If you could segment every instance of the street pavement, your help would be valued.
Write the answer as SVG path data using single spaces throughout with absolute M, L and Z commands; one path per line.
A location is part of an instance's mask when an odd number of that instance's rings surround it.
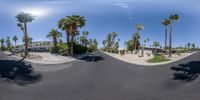
M 42 78 L 38 80 L 34 80 L 27 83 L 22 81 L 21 82 L 4 79 L 0 79 L 0 100 L 200 100 L 200 80 L 198 76 L 200 72 L 200 53 L 195 53 L 195 54 L 177 62 L 172 63 L 164 65 L 156 66 L 142 66 L 126 63 L 118 60 L 100 52 L 98 52 L 91 55 L 70 63 L 70 67 L 65 67 L 67 68 L 61 70 L 41 72 Z M 53 65 L 45 65 L 50 67 L 63 66 L 68 66 L 69 62 L 65 64 Z M 5 58 L 5 55 L 0 53 L 0 58 Z M 33 66 L 39 67 L 44 65 L 33 64 Z

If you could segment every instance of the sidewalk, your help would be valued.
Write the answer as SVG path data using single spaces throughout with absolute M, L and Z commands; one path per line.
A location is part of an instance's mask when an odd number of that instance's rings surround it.
M 29 59 L 25 59 L 25 61 L 26 61 L 39 64 L 60 64 L 70 62 L 75 60 L 73 57 L 63 56 L 53 54 L 47 53 L 31 53 L 33 52 L 29 53 L 29 54 L 38 55 L 42 57 L 42 59 L 41 60 Z M 11 56 L 19 59 L 20 59 L 22 58 L 15 55 L 13 55 Z
M 155 63 L 148 63 L 148 60 L 154 57 L 152 56 L 148 57 L 146 56 L 142 57 L 138 57 L 138 55 L 132 54 L 128 54 L 121 56 L 122 55 L 107 52 L 100 51 L 110 56 L 125 62 L 134 64 L 139 65 L 151 66 L 160 65 L 168 64 L 174 62 L 178 61 L 191 55 L 196 53 L 197 52 L 189 53 L 184 53 L 180 56 L 176 55 L 173 55 L 171 59 L 170 57 L 170 61 Z

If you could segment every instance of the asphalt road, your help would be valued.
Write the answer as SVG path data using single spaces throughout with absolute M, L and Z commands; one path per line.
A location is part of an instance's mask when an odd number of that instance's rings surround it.
M 41 72 L 43 78 L 27 83 L 29 84 L 19 84 L 13 81 L 4 79 L 0 81 L 0 100 L 200 100 L 200 80 L 198 76 L 200 72 L 200 53 L 197 53 L 189 57 L 177 62 L 165 65 L 159 66 L 142 66 L 131 64 L 126 63 L 113 58 L 104 54 L 100 52 L 94 53 L 94 57 L 87 57 L 77 61 L 71 62 L 71 66 L 64 69 L 51 72 Z M 60 66 L 67 66 L 67 64 L 61 64 Z M 0 58 L 4 57 L 0 53 Z M 47 65 L 50 66 L 58 66 L 56 65 Z M 40 65 L 32 65 L 35 66 L 42 66 Z M 179 65 L 184 64 L 186 65 Z

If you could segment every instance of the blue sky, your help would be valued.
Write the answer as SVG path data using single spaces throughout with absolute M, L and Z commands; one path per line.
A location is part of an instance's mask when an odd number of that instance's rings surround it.
M 173 46 L 183 46 L 189 42 L 196 43 L 197 46 L 200 46 L 200 36 L 199 32 L 200 20 L 199 21 L 200 15 L 200 1 L 198 0 L 134 0 L 0 0 L 0 16 L 0 38 L 9 36 L 12 37 L 16 34 L 20 39 L 17 44 L 22 44 L 21 38 L 23 34 L 16 25 L 17 21 L 15 17 L 19 12 L 29 12 L 37 14 L 37 19 L 33 22 L 28 24 L 28 31 L 31 37 L 33 37 L 33 41 L 50 40 L 46 36 L 51 29 L 53 28 L 57 29 L 57 22 L 59 19 L 69 15 L 77 14 L 85 17 L 87 21 L 86 26 L 80 29 L 82 31 L 89 31 L 90 33 L 89 38 L 96 38 L 101 46 L 101 41 L 106 37 L 107 33 L 113 32 L 117 32 L 121 41 L 120 42 L 120 47 L 124 47 L 123 46 L 124 41 L 131 39 L 132 35 L 135 31 L 135 24 L 140 23 L 144 24 L 144 29 L 140 32 L 142 39 L 146 38 L 150 38 L 149 45 L 154 41 L 159 41 L 163 46 L 164 42 L 164 33 L 165 27 L 161 23 L 162 20 L 170 16 L 170 14 L 176 14 L 180 15 L 180 21 L 174 23 L 173 38 Z M 66 41 L 65 36 L 64 34 L 63 40 Z

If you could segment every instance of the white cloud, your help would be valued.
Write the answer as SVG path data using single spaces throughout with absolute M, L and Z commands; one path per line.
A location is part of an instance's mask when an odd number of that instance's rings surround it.
M 39 3 L 48 4 L 56 4 L 57 5 L 70 3 L 72 1 L 68 0 L 59 0 L 55 1 L 49 0 L 45 0 L 43 1 L 39 1 Z
M 122 8 L 126 8 L 124 9 L 129 8 L 129 5 L 125 3 L 113 3 L 113 5 L 118 6 Z
M 130 16 L 129 15 L 128 19 L 131 20 L 134 18 Z

